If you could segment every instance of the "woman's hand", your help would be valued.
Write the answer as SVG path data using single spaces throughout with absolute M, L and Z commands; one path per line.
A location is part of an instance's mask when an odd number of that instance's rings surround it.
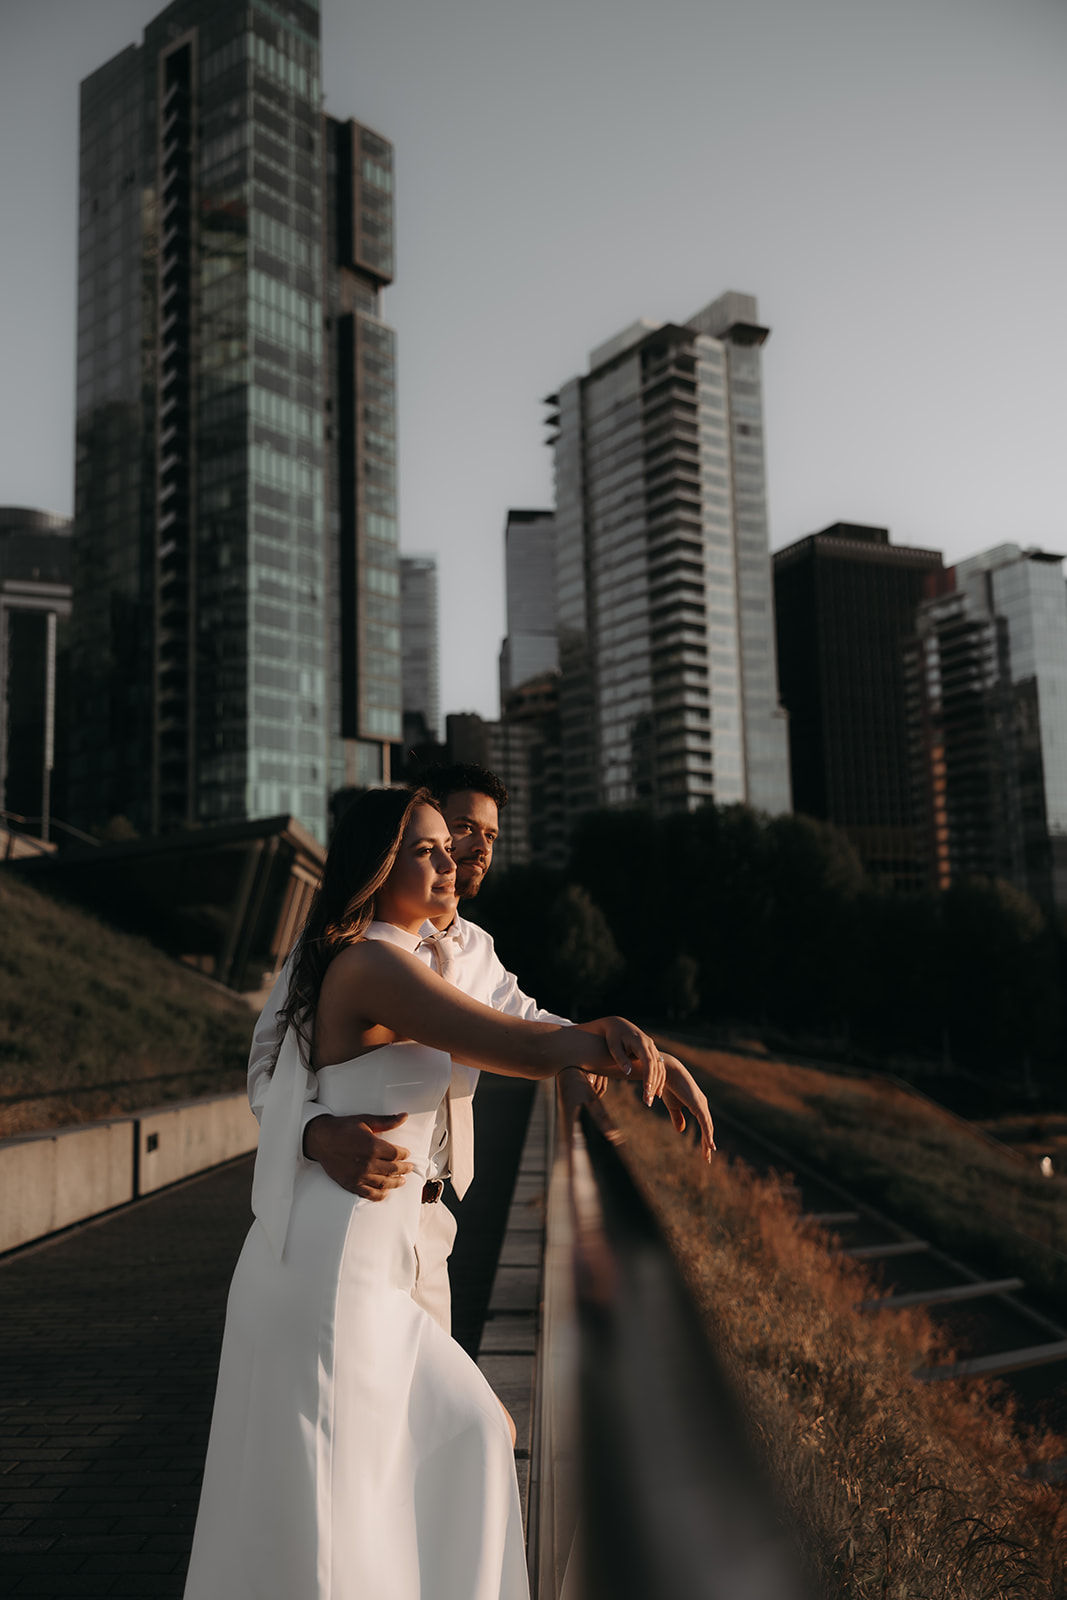
M 662 1058 L 653 1040 L 628 1020 L 618 1016 L 609 1016 L 579 1025 L 584 1031 L 597 1035 L 605 1041 L 613 1059 L 623 1075 L 641 1080 L 644 1085 L 644 1098 L 647 1105 L 651 1106 L 655 1098 L 662 1093 L 666 1080 L 666 1074 Z
M 713 1121 L 706 1098 L 686 1068 L 672 1055 L 661 1057 L 665 1068 L 666 1078 L 663 1099 L 678 1133 L 684 1132 L 686 1125 L 686 1110 L 694 1117 L 700 1130 L 702 1150 L 705 1160 L 709 1161 L 715 1149 Z

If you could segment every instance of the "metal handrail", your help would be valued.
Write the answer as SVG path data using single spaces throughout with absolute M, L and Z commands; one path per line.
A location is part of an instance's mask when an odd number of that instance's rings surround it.
M 621 1137 L 580 1073 L 562 1074 L 547 1204 L 544 1292 L 532 1447 L 528 1545 L 533 1600 L 799 1600 L 809 1600 L 813 1593 L 790 1534 L 756 1460 L 747 1422 L 721 1369 L 660 1228 L 617 1152 Z
M 99 848 L 102 841 L 58 819 L 50 816 L 48 820 L 50 828 L 57 828 L 82 842 Z M 26 816 L 0 808 L 0 821 L 16 823 L 27 827 L 42 824 L 45 818 Z M 19 835 L 33 841 L 35 835 Z

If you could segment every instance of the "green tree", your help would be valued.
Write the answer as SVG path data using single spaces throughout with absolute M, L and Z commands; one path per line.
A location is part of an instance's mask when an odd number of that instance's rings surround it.
M 846 1017 L 855 980 L 854 941 L 857 901 L 867 885 L 862 865 L 847 835 L 830 824 L 801 815 L 770 818 L 765 829 L 765 865 L 768 899 L 765 966 L 768 991 L 766 1009 L 780 1022 L 837 1026 Z
M 606 918 L 585 889 L 575 883 L 563 889 L 554 901 L 548 918 L 547 941 L 555 988 L 567 996 L 566 1012 L 576 1018 L 586 1018 L 595 1014 L 603 996 L 622 970 L 624 964 Z
M 700 1005 L 699 975 L 700 971 L 698 962 L 689 954 L 681 951 L 665 969 L 662 990 L 667 1019 L 684 1021 L 696 1013 Z
M 491 878 L 472 912 L 495 937 L 502 958 L 543 1005 L 584 1015 L 608 1003 L 638 1019 L 664 1013 L 757 1023 L 770 1020 L 787 1028 L 841 1029 L 870 1051 L 940 1057 L 947 1037 L 957 1062 L 1009 1074 L 1063 1058 L 1066 1042 L 1059 992 L 1067 977 L 1067 935 L 1030 900 L 1007 884 L 975 879 L 941 893 L 907 894 L 872 888 L 844 831 L 803 816 L 766 817 L 745 806 L 710 806 L 661 818 L 640 811 L 591 813 L 577 827 L 566 874 L 527 866 Z
M 1005 1075 L 1021 1073 L 1025 1059 L 1049 1055 L 1054 1046 L 1059 1020 L 1055 941 L 1040 907 L 1025 894 L 1000 879 L 968 879 L 953 885 L 941 898 L 945 1010 L 954 1050 L 976 1063 Z
M 567 994 L 559 992 L 546 931 L 553 905 L 563 886 L 563 875 L 541 867 L 527 865 L 489 874 L 477 898 L 461 904 L 462 914 L 481 925 L 494 939 L 498 954 L 505 967 L 516 974 L 523 990 L 536 998 L 543 1007 L 564 1012 Z

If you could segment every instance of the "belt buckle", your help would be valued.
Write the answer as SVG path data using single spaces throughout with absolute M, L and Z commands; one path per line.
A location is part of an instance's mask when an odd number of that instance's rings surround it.
M 422 1203 L 427 1204 L 437 1203 L 441 1198 L 444 1187 L 444 1179 L 434 1179 L 425 1181 L 422 1193 Z

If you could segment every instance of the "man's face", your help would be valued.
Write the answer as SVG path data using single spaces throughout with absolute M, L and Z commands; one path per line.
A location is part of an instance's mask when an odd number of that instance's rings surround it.
M 456 892 L 461 899 L 476 897 L 492 859 L 493 847 L 499 832 L 498 806 L 490 797 L 475 791 L 456 791 L 443 803 L 442 811 L 452 839 L 452 853 L 456 868 Z

